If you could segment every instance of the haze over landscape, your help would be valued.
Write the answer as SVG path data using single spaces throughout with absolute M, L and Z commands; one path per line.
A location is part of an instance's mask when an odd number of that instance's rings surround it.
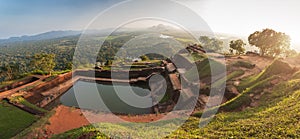
M 244 1 L 234 0 L 225 1 L 219 0 L 189 0 L 185 1 L 177 0 L 177 2 L 186 6 L 197 13 L 197 14 L 204 19 L 212 30 L 217 33 L 223 33 L 246 37 L 255 30 L 266 28 L 271 28 L 281 32 L 284 32 L 291 36 L 291 46 L 297 50 L 300 50 L 300 46 L 298 47 L 300 43 L 300 31 L 298 27 L 300 23 L 300 20 L 298 14 L 300 12 L 298 6 L 299 5 L 297 0 L 287 0 L 283 3 L 279 0 L 272 0 L 256 1 L 248 0 Z M 0 16 L 1 20 L 0 27 L 0 38 L 5 38 L 26 35 L 32 35 L 55 30 L 83 30 L 86 25 L 97 15 L 102 11 L 121 1 L 118 0 L 91 0 L 83 1 L 77 0 L 73 1 L 63 0 L 56 0 L 44 2 L 12 0 L 10 1 L 0 1 Z M 145 26 L 144 24 L 139 26 Z
M 296 0 L 177 0 L 55 0 L 48 1 L 34 0 L 0 0 L 0 139 L 95 139 L 128 138 L 132 139 L 165 138 L 300 138 L 300 28 L 300 2 Z

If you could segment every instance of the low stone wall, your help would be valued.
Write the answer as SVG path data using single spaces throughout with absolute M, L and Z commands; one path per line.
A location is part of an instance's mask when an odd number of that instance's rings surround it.
M 60 75 L 54 79 L 46 83 L 42 84 L 39 85 L 29 90 L 28 92 L 42 92 L 54 87 L 66 81 L 71 79 L 72 78 L 72 74 L 74 73 L 70 72 L 68 73 L 67 73 Z
M 4 87 L 0 88 L 0 92 L 2 92 L 12 89 L 19 87 L 26 84 L 30 83 L 39 79 L 40 78 L 38 78 L 31 76 L 30 77 L 26 77 L 26 78 L 20 81 L 18 81 Z
M 27 92 L 31 92 L 25 96 L 24 96 L 26 100 L 34 104 L 36 104 L 40 102 L 44 99 L 44 95 L 43 97 L 42 92 L 44 92 L 50 89 L 54 88 L 60 84 L 61 84 L 73 78 L 72 77 L 73 72 L 68 72 L 70 73 L 64 73 L 66 74 L 59 75 L 54 79 L 46 83 L 41 84 L 27 91 Z
M 109 80 L 111 76 L 111 72 L 110 71 L 102 70 L 77 70 L 75 71 L 60 75 L 54 79 L 46 83 L 42 84 L 39 85 L 29 90 L 29 94 L 25 96 L 26 100 L 40 107 L 44 107 L 46 106 L 57 98 L 59 97 L 71 87 L 72 87 L 73 83 L 82 78 L 83 79 L 87 78 L 88 79 L 90 78 L 95 80 L 95 74 L 97 79 Z M 125 78 L 124 78 L 126 73 L 127 77 L 129 72 L 130 79 L 128 80 L 133 81 L 133 80 L 137 82 L 141 80 L 142 77 L 146 82 L 147 77 L 151 76 L 154 73 L 160 73 L 164 71 L 165 71 L 163 67 L 158 67 L 156 68 L 152 68 L 134 71 L 113 71 L 111 71 L 116 73 L 117 76 L 118 74 L 119 79 Z M 74 77 L 76 78 L 71 78 Z
M 44 115 L 45 113 L 40 111 L 26 106 L 20 103 L 10 103 L 10 104 L 15 106 L 25 111 L 34 115 Z
M 83 76 L 90 77 L 107 78 L 112 78 L 112 74 L 114 75 L 114 79 L 128 79 L 129 76 L 129 79 L 142 77 L 146 77 L 150 75 L 155 72 L 160 73 L 164 71 L 164 68 L 160 67 L 155 67 L 153 68 L 149 68 L 138 70 L 134 70 L 130 71 L 126 70 L 119 70 L 115 71 L 105 70 L 78 70 L 75 72 L 75 76 Z

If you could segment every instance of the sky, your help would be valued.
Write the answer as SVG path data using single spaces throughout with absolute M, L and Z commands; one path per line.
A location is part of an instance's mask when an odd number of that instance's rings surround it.
M 177 2 L 185 6 L 203 18 L 204 20 L 213 32 L 226 33 L 246 37 L 255 31 L 261 31 L 262 29 L 269 28 L 288 34 L 291 38 L 292 47 L 300 50 L 300 45 L 298 49 L 296 45 L 300 43 L 300 1 L 296 0 L 174 0 Z M 114 5 L 123 1 L 121 0 L 25 0 L 0 0 L 0 38 L 6 38 L 14 36 L 29 35 L 41 33 L 54 30 L 83 30 L 95 16 Z M 170 16 L 179 16 L 171 13 L 172 7 L 163 4 L 159 6 L 165 6 L 167 10 L 159 12 L 170 12 Z M 122 9 L 125 15 L 127 10 L 133 10 L 129 7 L 126 9 Z M 141 2 L 140 2 L 141 6 L 146 6 Z M 110 20 L 117 17 L 111 17 Z

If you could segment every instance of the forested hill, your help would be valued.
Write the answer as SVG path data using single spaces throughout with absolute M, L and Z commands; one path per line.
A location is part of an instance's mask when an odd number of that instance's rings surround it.
M 55 56 L 55 71 L 71 69 L 74 52 L 80 36 L 81 32 L 77 31 L 53 31 L 31 36 L 14 37 L 7 39 L 0 40 L 0 82 L 4 80 L 10 80 L 5 78 L 7 73 L 13 73 L 17 76 L 26 73 L 28 73 L 34 70 L 31 64 L 32 56 L 39 53 L 54 54 Z M 132 30 L 125 28 L 114 32 L 109 36 L 107 37 L 102 34 L 112 29 L 98 30 L 90 30 L 86 31 L 89 35 L 88 40 L 89 44 L 89 48 L 82 50 L 84 54 L 90 54 L 95 53 L 95 48 L 98 47 L 103 43 L 99 52 L 97 52 L 97 61 L 103 62 L 114 59 L 114 56 L 123 45 L 132 39 L 145 34 L 154 33 L 162 34 L 162 36 L 167 36 L 167 38 L 161 37 L 164 39 L 156 39 L 151 37 L 144 41 L 143 40 L 135 41 L 136 43 L 131 45 L 146 46 L 154 46 L 158 49 L 162 49 L 166 44 L 170 44 L 174 39 L 184 45 L 197 42 L 193 39 L 187 33 L 176 30 L 173 30 L 169 27 L 159 26 L 157 27 L 153 27 L 142 30 Z M 80 65 L 85 66 L 92 66 L 83 64 L 88 63 L 89 59 L 82 57 Z M 229 45 L 222 38 L 224 50 Z M 134 52 L 139 50 L 141 49 L 134 49 Z
M 0 39 L 0 44 L 10 43 L 17 42 L 31 41 L 46 40 L 58 38 L 69 36 L 73 36 L 80 35 L 81 31 L 74 31 L 71 30 L 67 31 L 54 31 L 46 32 L 41 34 L 33 35 L 32 36 L 26 35 L 19 37 L 11 37 L 7 39 Z

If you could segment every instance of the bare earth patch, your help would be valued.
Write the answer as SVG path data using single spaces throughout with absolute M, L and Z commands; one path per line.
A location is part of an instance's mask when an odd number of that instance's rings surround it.
M 115 115 L 113 114 L 106 113 L 96 114 L 91 111 L 84 111 L 84 115 L 80 109 L 73 108 L 61 105 L 60 105 L 54 110 L 56 111 L 54 115 L 53 116 L 49 118 L 49 124 L 45 126 L 46 133 L 51 136 L 52 135 L 61 133 L 74 129 L 84 126 L 89 125 L 92 123 L 108 122 L 109 123 L 131 122 L 151 122 L 161 120 L 167 120 L 163 118 L 166 114 L 156 114 L 134 115 L 118 115 L 117 120 Z M 166 119 L 170 119 L 175 118 L 179 115 L 175 114 L 170 116 Z M 92 121 L 88 121 L 85 116 L 89 117 L 90 118 L 94 120 Z
M 50 124 L 46 126 L 46 129 L 48 133 L 52 134 L 56 134 L 67 131 L 71 129 L 78 128 L 82 126 L 90 124 L 89 123 L 87 119 L 82 115 L 79 109 L 75 109 L 60 105 L 62 106 L 58 106 L 55 111 L 56 111 L 54 115 L 49 119 L 49 122 Z

